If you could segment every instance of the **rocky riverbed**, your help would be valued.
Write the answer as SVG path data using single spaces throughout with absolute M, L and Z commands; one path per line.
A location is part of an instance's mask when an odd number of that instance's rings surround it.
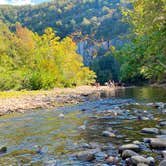
M 128 166 L 132 165 L 145 166 L 149 165 L 150 166 L 156 165 L 165 166 L 166 160 L 166 92 L 162 89 L 145 87 L 141 88 L 119 89 L 109 97 L 107 93 L 100 93 L 99 96 L 76 105 L 58 108 L 50 110 L 42 109 L 38 111 L 26 112 L 23 114 L 17 113 L 7 115 L 0 117 L 0 140 L 1 144 L 0 155 L 0 162 L 2 166 L 9 165 L 19 165 L 64 166 L 68 165 L 79 166 L 116 166 Z

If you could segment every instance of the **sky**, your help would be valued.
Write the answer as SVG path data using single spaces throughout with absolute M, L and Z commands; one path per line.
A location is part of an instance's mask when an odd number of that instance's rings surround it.
M 46 1 L 50 1 L 48 0 L 0 0 L 0 5 L 4 4 L 2 5 L 6 4 L 15 5 L 26 5 L 30 4 L 33 5 L 37 3 L 45 2 Z

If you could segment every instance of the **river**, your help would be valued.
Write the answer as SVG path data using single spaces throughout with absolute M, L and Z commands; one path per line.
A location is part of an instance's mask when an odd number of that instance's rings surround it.
M 143 141 L 143 138 L 151 137 L 155 136 L 152 134 L 148 134 L 140 132 L 143 127 L 156 127 L 160 120 L 166 119 L 166 112 L 162 112 L 164 108 L 155 107 L 154 103 L 165 104 L 166 102 L 166 90 L 160 88 L 148 87 L 132 87 L 134 88 L 121 89 L 111 93 L 103 93 L 99 96 L 90 98 L 89 101 L 73 106 L 62 107 L 57 109 L 45 110 L 39 110 L 29 111 L 23 114 L 19 113 L 14 113 L 0 117 L 0 145 L 5 145 L 7 148 L 7 152 L 0 154 L 0 165 L 3 166 L 15 165 L 34 166 L 46 165 L 50 166 L 54 164 L 60 166 L 70 165 L 75 166 L 79 165 L 84 166 L 88 166 L 100 164 L 102 165 L 106 154 L 107 154 L 119 157 L 118 163 L 125 165 L 124 161 L 119 156 L 118 151 L 118 147 L 123 144 L 135 141 Z M 89 146 L 96 148 L 100 147 L 101 151 L 97 152 L 94 160 L 90 161 L 82 161 L 76 158 L 76 153 L 89 149 Z M 146 147 L 139 153 L 141 154 L 154 157 L 157 162 L 162 159 L 157 151 L 153 151 Z M 104 137 L 101 133 L 111 127 L 115 133 L 115 137 Z M 146 117 L 146 119 L 141 119 L 141 117 Z M 162 129 L 166 129 L 163 125 Z

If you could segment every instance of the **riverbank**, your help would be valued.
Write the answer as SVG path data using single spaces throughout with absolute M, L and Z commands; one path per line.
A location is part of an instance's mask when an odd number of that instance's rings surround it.
M 118 87 L 116 88 L 112 88 L 105 86 L 96 87 L 88 86 L 78 86 L 80 87 L 72 88 L 56 88 L 52 90 L 42 91 L 14 91 L 0 92 L 0 116 L 14 112 L 20 112 L 22 113 L 28 110 L 39 109 L 49 109 L 66 105 L 76 104 L 87 100 L 92 97 L 99 97 L 100 93 L 103 92 L 113 93 Z

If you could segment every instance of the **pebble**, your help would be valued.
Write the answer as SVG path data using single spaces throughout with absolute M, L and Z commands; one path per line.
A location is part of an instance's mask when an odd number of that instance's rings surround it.
M 111 163 L 113 164 L 117 163 L 118 159 L 117 157 L 109 156 L 105 159 L 106 164 L 107 163 Z
M 150 160 L 148 161 L 152 164 L 151 165 L 155 163 L 155 159 L 152 157 L 148 157 L 147 160 Z
M 84 125 L 80 126 L 77 128 L 80 130 L 85 130 L 86 128 L 86 126 Z
M 138 156 L 140 155 L 136 156 L 132 156 L 131 159 L 132 163 L 136 165 L 141 164 L 139 163 L 148 164 L 149 166 L 150 162 L 150 161 L 144 157 L 142 156 Z
M 162 155 L 164 158 L 165 160 L 166 158 L 166 150 L 164 150 L 163 152 L 162 150 Z
M 60 118 L 64 118 L 64 113 L 63 115 L 62 113 L 57 116 Z
M 166 126 L 166 121 L 162 121 L 158 124 L 161 126 Z
M 152 148 L 156 148 L 160 149 L 161 147 L 161 149 L 166 148 L 166 138 L 151 138 L 150 140 L 150 144 Z
M 140 147 L 138 145 L 134 144 L 126 144 L 119 147 L 119 149 L 120 153 L 125 150 L 131 150 L 136 151 L 136 152 L 140 150 Z
M 91 161 L 95 159 L 95 153 L 97 153 L 93 150 L 90 150 L 86 151 L 82 151 L 76 154 L 77 159 L 83 161 Z
M 161 129 L 160 132 L 161 134 L 166 135 L 166 129 Z
M 47 161 L 44 161 L 44 166 L 57 166 L 57 161 L 55 160 L 51 160 Z
M 115 134 L 111 132 L 107 131 L 103 131 L 102 134 L 102 136 L 107 137 L 115 137 Z
M 141 131 L 141 132 L 149 134 L 158 134 L 159 132 L 160 131 L 156 128 L 143 128 Z
M 164 160 L 160 162 L 159 166 L 166 166 L 166 160 Z
M 124 159 L 129 158 L 133 156 L 137 155 L 139 154 L 131 150 L 124 150 L 122 153 L 122 158 Z
M 4 153 L 7 152 L 7 147 L 6 146 L 2 146 L 1 148 L 0 146 L 0 153 Z

